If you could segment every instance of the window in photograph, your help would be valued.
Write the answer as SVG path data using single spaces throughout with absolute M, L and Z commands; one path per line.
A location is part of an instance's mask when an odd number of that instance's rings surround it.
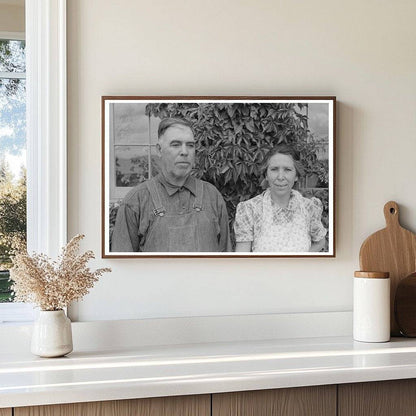
M 116 103 L 110 109 L 111 117 L 113 121 L 110 134 L 111 138 L 111 151 L 113 163 L 111 167 L 111 179 L 112 183 L 110 200 L 115 204 L 126 195 L 129 190 L 140 183 L 158 174 L 158 158 L 156 149 L 157 139 L 157 131 L 160 118 L 145 114 L 145 104 L 136 105 L 138 103 Z

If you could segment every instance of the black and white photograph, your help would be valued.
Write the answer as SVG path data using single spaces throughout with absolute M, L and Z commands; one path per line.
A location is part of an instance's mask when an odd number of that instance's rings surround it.
M 106 258 L 141 257 L 335 257 L 335 97 L 102 97 L 102 256 Z

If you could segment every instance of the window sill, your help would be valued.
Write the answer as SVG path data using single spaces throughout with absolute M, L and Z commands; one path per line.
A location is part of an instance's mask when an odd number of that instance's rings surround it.
M 31 304 L 19 303 L 14 303 L 0 303 L 0 325 L 19 325 L 32 322 L 35 318 L 36 313 Z

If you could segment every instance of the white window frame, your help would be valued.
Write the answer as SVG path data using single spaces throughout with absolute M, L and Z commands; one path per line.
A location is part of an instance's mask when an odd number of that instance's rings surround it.
M 61 247 L 67 243 L 67 130 L 66 17 L 66 0 L 26 0 L 25 6 L 27 109 L 27 242 L 29 251 L 42 252 L 52 257 L 57 257 Z M 0 304 L 0 322 L 33 320 L 34 312 L 30 305 L 20 304 Z

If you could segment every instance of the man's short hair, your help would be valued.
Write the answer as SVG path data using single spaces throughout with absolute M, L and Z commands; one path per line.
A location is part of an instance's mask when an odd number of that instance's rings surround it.
M 185 126 L 191 129 L 192 133 L 193 133 L 192 125 L 187 121 L 183 119 L 175 118 L 164 118 L 160 123 L 158 129 L 158 140 L 165 133 L 167 129 L 171 127 L 176 125 Z

